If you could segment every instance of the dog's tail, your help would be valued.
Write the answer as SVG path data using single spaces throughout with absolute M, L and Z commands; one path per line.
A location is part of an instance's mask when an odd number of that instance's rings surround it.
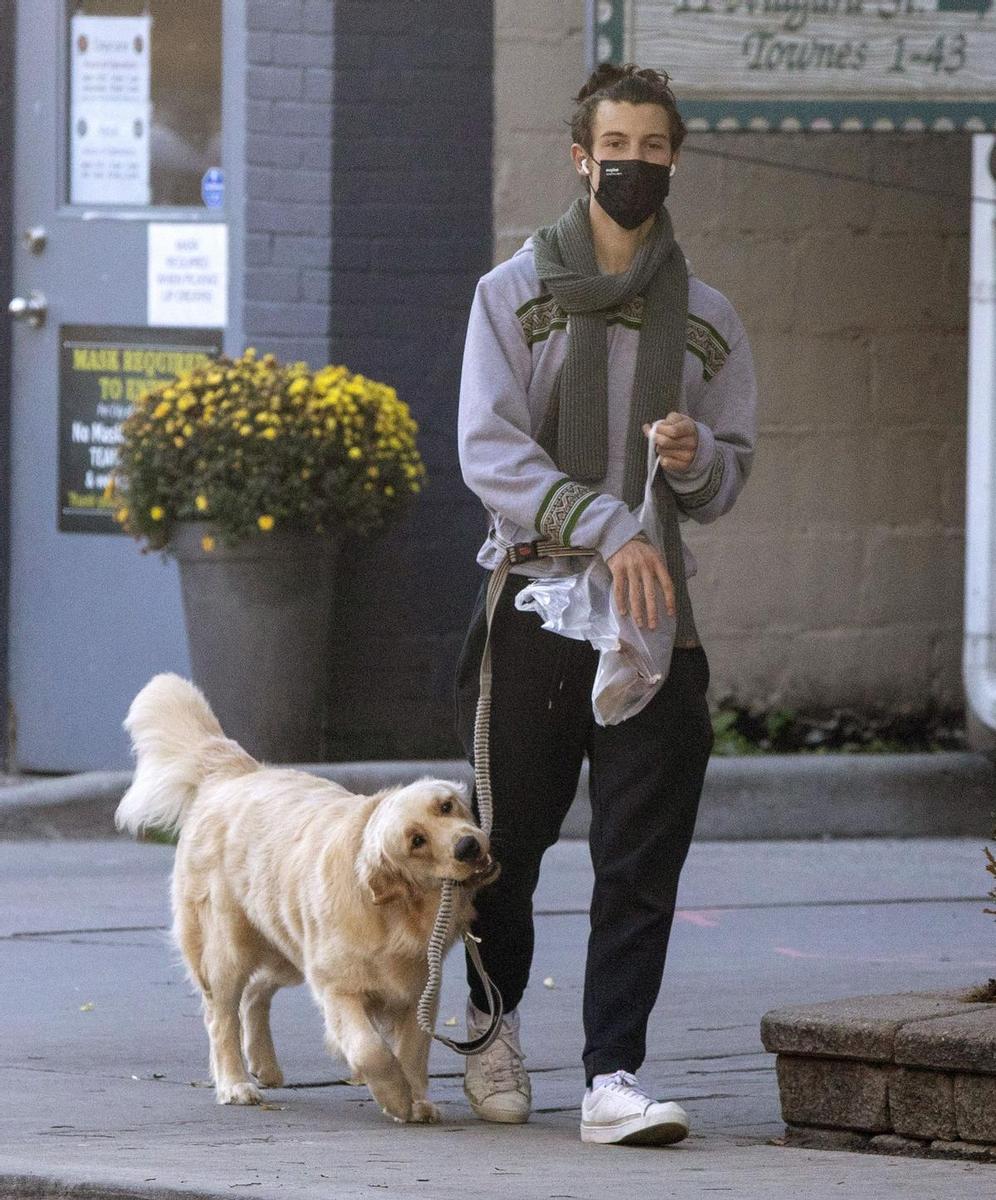
M 232 740 L 226 738 L 204 695 L 195 685 L 175 674 L 167 673 L 156 675 L 134 698 L 123 726 L 131 736 L 137 763 L 132 783 L 114 814 L 116 827 L 137 834 L 147 826 L 168 832 L 180 830 L 201 782 L 208 774 L 235 776 L 257 770 L 260 764 Z

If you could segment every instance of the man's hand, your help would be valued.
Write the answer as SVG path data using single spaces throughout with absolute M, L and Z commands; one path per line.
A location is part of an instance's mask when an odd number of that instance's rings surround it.
M 656 548 L 638 536 L 630 540 L 606 560 L 613 578 L 613 594 L 619 615 L 626 615 L 627 604 L 637 626 L 642 628 L 646 622 L 650 629 L 656 629 L 658 618 L 657 585 L 663 593 L 667 611 L 672 618 L 676 616 L 676 604 L 673 584 L 664 560 Z
M 658 424 L 654 439 L 661 465 L 671 472 L 680 472 L 687 471 L 695 456 L 698 446 L 698 431 L 695 421 L 686 415 L 676 412 L 671 412 Z M 647 435 L 651 433 L 652 424 L 645 424 L 642 431 Z

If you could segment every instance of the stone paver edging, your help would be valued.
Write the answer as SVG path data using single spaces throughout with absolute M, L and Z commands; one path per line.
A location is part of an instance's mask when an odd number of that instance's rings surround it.
M 782 1112 L 787 1125 L 786 1144 L 821 1149 L 834 1148 L 938 1157 L 963 1157 L 996 1163 L 996 1003 L 967 1002 L 963 993 L 912 993 L 866 996 L 772 1010 L 761 1019 L 761 1039 L 767 1051 L 775 1053 Z

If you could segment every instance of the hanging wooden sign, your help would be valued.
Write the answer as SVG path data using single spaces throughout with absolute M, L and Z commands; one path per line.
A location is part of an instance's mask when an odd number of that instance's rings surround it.
M 983 131 L 996 128 L 996 0 L 590 0 L 589 54 L 592 61 L 634 62 L 669 72 L 681 112 L 691 129 L 771 129 Z

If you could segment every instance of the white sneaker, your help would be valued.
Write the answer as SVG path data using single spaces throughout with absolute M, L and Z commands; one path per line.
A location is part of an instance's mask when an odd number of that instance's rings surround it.
M 503 1016 L 501 1030 L 494 1042 L 482 1053 L 466 1057 L 464 1091 L 475 1114 L 485 1121 L 504 1123 L 522 1123 L 527 1121 L 531 1110 L 531 1087 L 528 1075 L 523 1065 L 524 1056 L 519 1041 L 519 1013 L 514 1011 Z M 480 1035 L 488 1028 L 489 1017 L 480 1013 L 468 1000 L 467 1015 L 468 1040 Z
M 607 1077 L 596 1077 L 596 1082 L 604 1080 L 586 1091 L 583 1101 L 580 1134 L 582 1141 L 605 1144 L 649 1145 L 666 1144 L 682 1140 L 689 1133 L 689 1120 L 684 1110 L 677 1103 L 655 1101 L 644 1093 L 633 1074 L 620 1070 Z

